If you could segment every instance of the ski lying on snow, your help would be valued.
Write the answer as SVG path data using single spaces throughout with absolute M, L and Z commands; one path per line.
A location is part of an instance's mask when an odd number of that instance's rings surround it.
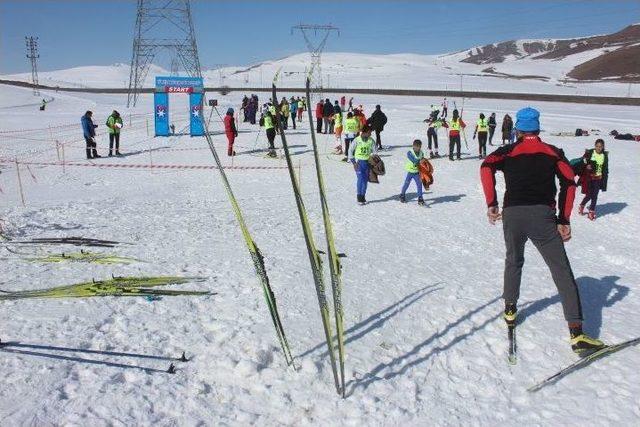
M 508 326 L 508 339 L 509 343 L 508 360 L 509 364 L 513 365 L 517 364 L 517 348 L 516 333 L 516 329 L 515 325 L 510 325 L 512 326 Z
M 587 366 L 597 360 L 619 351 L 625 348 L 636 345 L 640 343 L 640 338 L 636 338 L 621 343 L 607 346 L 588 355 L 563 369 L 535 385 L 526 390 L 530 392 L 535 392 L 546 386 L 554 383 L 569 374 L 577 370 Z

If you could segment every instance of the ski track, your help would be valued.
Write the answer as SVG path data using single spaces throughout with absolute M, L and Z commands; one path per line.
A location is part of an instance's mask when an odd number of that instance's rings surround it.
M 637 370 L 638 348 L 626 349 L 531 395 L 525 389 L 574 361 L 559 301 L 548 272 L 537 252 L 528 245 L 520 305 L 523 322 L 518 329 L 518 365 L 508 366 L 506 330 L 500 317 L 503 258 L 502 231 L 487 224 L 476 158 L 452 163 L 445 158 L 434 160 L 435 183 L 425 196 L 426 207 L 418 207 L 412 186 L 407 205 L 396 200 L 404 177 L 404 157 L 413 138 L 427 139 L 423 120 L 431 98 L 361 97 L 368 114 L 379 101 L 390 120 L 383 134 L 387 172 L 378 185 L 370 184 L 365 208 L 355 204 L 355 177 L 351 168 L 330 155 L 321 156 L 338 251 L 348 254 L 343 259 L 347 400 L 335 395 L 305 244 L 286 170 L 226 170 L 250 230 L 263 254 L 298 372 L 285 365 L 253 267 L 217 171 L 126 170 L 32 166 L 37 183 L 21 168 L 27 206 L 21 208 L 13 165 L 0 165 L 1 217 L 7 233 L 17 239 L 51 236 L 85 236 L 133 243 L 99 250 L 145 261 L 128 265 L 46 264 L 29 263 L 1 248 L 0 285 L 3 290 L 33 289 L 122 275 L 178 275 L 207 277 L 206 282 L 181 285 L 184 289 L 206 289 L 218 294 L 205 297 L 165 297 L 157 301 L 134 298 L 2 301 L 0 338 L 28 344 L 179 357 L 184 349 L 191 361 L 177 364 L 175 375 L 107 365 L 117 363 L 166 370 L 170 361 L 38 348 L 5 348 L 44 354 L 39 356 L 0 351 L 0 417 L 5 425 L 339 425 L 486 425 L 512 421 L 524 425 L 632 425 L 640 419 L 640 389 Z M 637 335 L 640 321 L 637 285 L 640 279 L 639 248 L 638 144 L 606 138 L 612 118 L 621 131 L 639 129 L 635 108 L 539 103 L 546 141 L 563 147 L 569 158 L 578 157 L 596 138 L 552 137 L 548 134 L 582 127 L 601 130 L 612 156 L 609 191 L 600 195 L 601 215 L 595 223 L 573 216 L 574 239 L 566 246 L 583 295 L 588 331 L 612 344 Z M 96 163 L 212 164 L 207 150 L 171 151 L 158 147 L 205 148 L 202 138 L 176 137 L 160 140 L 147 138 L 144 117 L 128 128 L 126 115 L 121 151 L 136 154 L 122 159 L 96 159 Z M 107 113 L 125 98 L 105 95 L 83 98 L 56 94 L 56 100 L 32 127 L 34 112 L 2 110 L 0 117 L 15 129 L 77 122 L 84 109 L 94 108 L 101 131 Z M 299 133 L 289 129 L 288 140 L 302 173 L 301 188 L 319 250 L 326 251 L 306 113 Z M 32 161 L 56 161 L 50 142 L 23 141 L 2 134 L 0 157 L 29 156 Z M 240 122 L 234 165 L 283 165 L 284 161 L 244 155 L 256 146 L 256 128 Z M 470 127 L 479 111 L 513 111 L 524 105 L 514 101 L 465 100 L 465 118 Z M 23 247 L 15 248 L 24 253 L 76 252 L 76 246 Z M 82 143 L 67 146 L 67 161 L 84 161 Z M 28 102 L 29 91 L 2 87 L 0 92 Z M 240 94 L 219 97 L 222 111 L 239 103 Z M 229 166 L 224 135 L 214 136 L 224 163 Z M 334 138 L 318 135 L 319 151 L 330 152 Z M 145 94 L 136 112 L 150 112 L 151 98 Z M 171 109 L 178 115 L 187 102 L 174 96 Z M 471 128 L 467 133 L 469 148 L 462 151 L 475 154 Z M 81 135 L 79 125 L 63 134 L 76 139 Z M 62 355 L 101 363 L 55 359 Z M 105 154 L 105 136 L 101 136 L 98 148 Z M 212 128 L 221 129 L 214 113 Z M 256 148 L 264 148 L 263 132 Z M 441 131 L 441 154 L 446 145 Z

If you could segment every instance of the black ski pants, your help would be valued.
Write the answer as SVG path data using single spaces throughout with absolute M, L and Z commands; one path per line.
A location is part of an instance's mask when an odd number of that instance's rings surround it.
M 434 128 L 429 128 L 427 132 L 428 140 L 428 149 L 432 151 L 432 140 L 433 142 L 433 146 L 437 152 L 438 148 L 438 140 L 437 133 Z
M 565 319 L 569 322 L 578 322 L 584 320 L 578 288 L 568 259 L 565 250 L 564 243 L 557 229 L 555 210 L 549 206 L 541 205 L 530 206 L 514 206 L 505 208 L 502 213 L 503 228 L 506 251 L 504 277 L 504 288 L 503 297 L 506 303 L 517 303 L 520 293 L 520 289 L 525 247 L 527 240 L 532 241 L 548 267 L 561 299 Z
M 115 141 L 115 147 L 116 153 L 119 152 L 119 147 L 120 133 L 110 133 L 109 136 L 109 153 L 112 154 L 114 143 Z
M 489 129 L 489 144 L 492 145 L 492 141 L 495 131 L 495 127 L 490 126 Z
M 316 120 L 316 133 L 322 133 L 323 118 L 321 117 L 317 117 Z
M 481 158 L 486 157 L 486 153 L 487 137 L 488 136 L 487 132 L 479 132 L 477 133 L 479 148 L 479 155 Z
M 89 159 L 94 157 L 97 156 L 97 145 L 95 141 L 95 138 L 85 136 L 86 148 L 86 157 Z
M 453 159 L 454 147 L 455 145 L 456 151 L 456 155 L 457 159 L 461 159 L 460 158 L 461 147 L 460 134 L 456 135 L 450 135 L 449 138 L 449 159 Z
M 381 130 L 376 129 L 375 131 L 376 141 L 376 146 L 379 150 L 380 149 L 382 148 L 381 139 Z
M 269 147 L 271 149 L 275 149 L 274 142 L 276 136 L 276 132 L 275 128 L 271 128 L 266 130 L 266 134 L 268 139 Z

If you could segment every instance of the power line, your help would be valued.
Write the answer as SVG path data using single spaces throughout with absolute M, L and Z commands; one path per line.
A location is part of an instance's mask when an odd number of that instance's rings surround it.
M 31 36 L 27 37 L 25 36 L 26 45 L 27 49 L 27 53 L 26 57 L 30 60 L 32 73 L 33 93 L 36 97 L 40 95 L 39 88 L 38 76 L 37 67 L 37 59 L 39 58 L 38 47 L 38 37 Z
M 329 36 L 334 31 L 340 34 L 339 28 L 332 25 L 322 25 L 300 24 L 291 28 L 291 32 L 293 35 L 294 30 L 299 30 L 303 36 L 311 57 L 311 65 L 309 73 L 310 80 L 315 84 L 316 90 L 320 97 L 322 97 L 322 89 L 323 87 L 321 69 L 321 54 L 325 46 Z M 318 36 L 319 31 L 322 35 L 318 43 L 317 38 L 315 43 L 311 36 L 312 31 L 314 36 Z
M 193 77 L 202 77 L 189 0 L 138 0 L 129 85 L 127 106 L 134 106 L 141 91 L 152 61 L 159 51 L 168 50 L 173 53 L 175 62 L 171 68 L 177 71 L 179 62 L 186 75 Z

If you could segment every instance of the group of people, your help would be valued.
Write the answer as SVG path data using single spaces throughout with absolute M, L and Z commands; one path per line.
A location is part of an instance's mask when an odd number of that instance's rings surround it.
M 431 105 L 431 115 L 423 121 L 427 124 L 427 135 L 429 155 L 430 158 L 436 158 L 440 157 L 438 150 L 438 129 L 442 127 L 448 129 L 449 145 L 449 160 L 453 161 L 461 159 L 461 134 L 464 138 L 466 144 L 466 136 L 464 132 L 467 125 L 463 120 L 458 109 L 454 109 L 451 120 L 447 122 L 446 115 L 447 117 L 446 97 L 443 106 L 443 112 L 440 116 L 440 111 L 433 105 Z M 493 139 L 497 125 L 495 113 L 491 113 L 488 119 L 484 113 L 480 113 L 474 129 L 473 140 L 478 139 L 478 156 L 481 160 L 486 157 L 486 144 L 493 145 Z M 511 117 L 507 114 L 503 117 L 502 128 L 502 146 L 506 143 L 514 143 L 515 131 Z
M 86 111 L 84 115 L 81 118 L 81 124 L 83 132 L 83 136 L 86 144 L 86 155 L 87 159 L 99 158 L 103 157 L 97 153 L 96 128 L 99 126 L 93 122 L 93 111 Z M 107 119 L 105 124 L 108 130 L 109 136 L 109 157 L 114 155 L 121 156 L 120 149 L 120 133 L 123 126 L 123 121 L 118 111 L 114 110 Z

